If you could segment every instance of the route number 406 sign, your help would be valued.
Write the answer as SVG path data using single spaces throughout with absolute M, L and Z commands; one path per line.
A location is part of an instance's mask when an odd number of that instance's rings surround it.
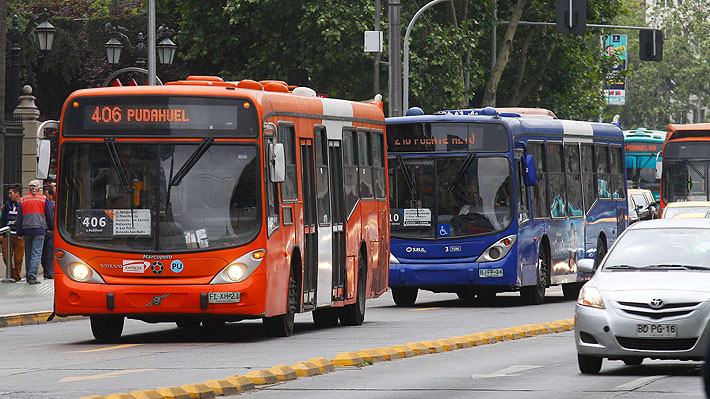
M 111 238 L 117 236 L 149 236 L 151 233 L 150 229 L 151 225 L 151 217 L 149 209 L 116 209 L 112 210 L 77 210 L 76 236 L 90 239 Z

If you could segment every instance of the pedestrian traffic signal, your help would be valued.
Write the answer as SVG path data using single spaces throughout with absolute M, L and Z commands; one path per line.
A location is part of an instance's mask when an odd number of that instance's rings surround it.
M 639 59 L 645 61 L 662 61 L 663 55 L 663 42 L 664 40 L 662 31 L 658 29 L 645 29 L 639 31 L 639 41 L 640 45 L 639 52 Z
M 586 0 L 557 0 L 556 13 L 556 25 L 558 33 L 571 34 L 583 34 L 586 29 Z

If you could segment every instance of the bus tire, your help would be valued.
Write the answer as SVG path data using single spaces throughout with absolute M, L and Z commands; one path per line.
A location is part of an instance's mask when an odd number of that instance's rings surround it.
M 124 325 L 124 316 L 90 316 L 90 321 L 92 333 L 95 339 L 106 341 L 115 341 L 120 338 Z
M 541 247 L 539 251 L 538 260 L 537 281 L 536 285 L 521 287 L 520 293 L 524 302 L 529 305 L 539 305 L 544 303 L 545 291 L 548 284 L 549 272 L 549 261 L 544 247 Z
M 582 287 L 585 282 L 576 282 L 572 283 L 562 284 L 562 289 L 564 298 L 568 300 L 576 300 Z
M 339 308 L 324 308 L 322 309 L 317 309 L 312 312 L 313 321 L 316 327 L 323 328 L 334 327 L 338 325 L 339 315 Z
M 597 241 L 597 250 L 596 252 L 594 265 L 593 267 L 595 271 L 601 263 L 607 252 L 606 243 L 602 236 L 600 236 Z
M 289 284 L 287 296 L 286 312 L 285 314 L 276 316 L 263 318 L 263 323 L 267 331 L 267 334 L 273 337 L 287 337 L 292 335 L 294 329 L 296 308 L 297 306 L 297 285 L 293 270 L 292 270 L 289 276 Z
M 394 301 L 397 306 L 404 307 L 410 307 L 414 305 L 416 301 L 418 293 L 418 289 L 415 287 L 392 287 L 392 296 Z M 461 298 L 461 296 L 458 297 Z
M 360 254 L 358 264 L 358 281 L 356 297 L 356 302 L 353 304 L 344 306 L 340 312 L 340 321 L 343 326 L 359 326 L 364 322 L 365 312 L 366 284 L 366 272 L 367 274 L 366 260 L 362 252 Z

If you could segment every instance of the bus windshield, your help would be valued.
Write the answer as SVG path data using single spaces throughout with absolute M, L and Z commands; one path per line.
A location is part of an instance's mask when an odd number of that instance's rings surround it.
M 660 191 L 660 179 L 656 179 L 656 154 L 631 155 L 627 154 L 626 157 L 626 168 L 627 178 L 633 182 L 633 187 L 650 189 L 652 192 L 657 193 Z
M 58 182 L 57 214 L 59 231 L 65 240 L 76 244 L 104 249 L 126 250 L 150 252 L 183 251 L 200 248 L 224 248 L 242 245 L 254 239 L 259 232 L 261 219 L 259 178 L 260 166 L 257 145 L 216 143 L 209 140 L 185 143 L 154 143 L 118 142 L 108 139 L 100 142 L 82 143 L 66 143 L 62 149 L 62 175 L 66 177 Z
M 708 196 L 708 169 L 710 166 L 710 162 L 697 160 L 673 159 L 664 159 L 663 172 L 663 199 L 665 203 L 680 201 L 706 201 L 710 200 Z
M 473 154 L 454 156 L 415 156 L 405 157 L 401 155 L 389 162 L 390 172 L 391 236 L 400 238 L 435 239 L 444 239 L 496 233 L 506 229 L 511 223 L 513 211 L 512 200 L 511 166 L 508 158 L 501 156 L 481 156 Z

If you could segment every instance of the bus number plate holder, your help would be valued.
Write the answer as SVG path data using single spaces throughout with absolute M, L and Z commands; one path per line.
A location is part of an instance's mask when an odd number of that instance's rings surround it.
M 208 303 L 239 303 L 241 298 L 240 292 L 209 292 L 208 295 Z

